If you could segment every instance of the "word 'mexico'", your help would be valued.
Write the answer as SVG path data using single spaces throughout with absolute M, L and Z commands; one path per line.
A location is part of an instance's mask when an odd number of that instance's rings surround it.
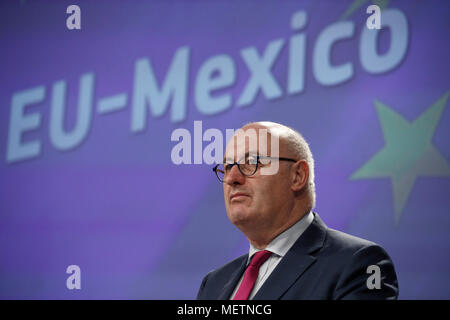
M 204 115 L 216 115 L 228 109 L 234 105 L 239 108 L 251 105 L 260 92 L 266 100 L 281 98 L 283 94 L 290 95 L 299 94 L 305 90 L 306 67 L 311 65 L 315 81 L 324 86 L 333 86 L 347 81 L 353 77 L 356 63 L 349 61 L 339 64 L 332 64 L 333 48 L 336 43 L 345 41 L 351 45 L 355 34 L 355 21 L 338 21 L 324 28 L 314 42 L 310 39 L 307 43 L 314 43 L 310 63 L 306 63 L 307 51 L 306 33 L 300 32 L 307 24 L 307 14 L 303 10 L 293 13 L 291 20 L 291 29 L 295 32 L 288 39 L 280 38 L 270 40 L 264 48 L 250 46 L 243 48 L 235 55 L 222 53 L 210 57 L 201 63 L 195 75 L 190 75 L 192 58 L 190 46 L 180 47 L 175 51 L 165 76 L 156 76 L 152 63 L 146 56 L 135 61 L 133 85 L 130 96 L 125 92 L 106 97 L 96 97 L 93 71 L 81 74 L 77 109 L 74 123 L 68 131 L 65 122 L 67 105 L 66 101 L 67 81 L 63 80 L 56 81 L 50 90 L 44 85 L 14 92 L 12 98 L 6 152 L 6 162 L 11 163 L 41 155 L 43 138 L 39 134 L 48 131 L 50 145 L 58 150 L 65 151 L 75 148 L 85 140 L 92 125 L 95 111 L 100 115 L 125 109 L 130 102 L 131 110 L 130 130 L 134 133 L 142 132 L 146 128 L 149 115 L 156 118 L 162 116 L 170 108 L 170 121 L 174 123 L 185 120 L 187 112 L 188 88 L 192 88 L 193 101 L 197 110 Z M 370 30 L 363 25 L 358 42 L 359 63 L 366 72 L 373 74 L 385 73 L 395 68 L 404 58 L 408 45 L 408 24 L 405 16 L 399 9 L 385 9 L 383 13 L 382 26 L 390 31 L 389 49 L 381 55 L 378 49 L 379 29 Z M 240 65 L 245 65 L 250 74 L 243 88 L 238 92 L 232 88 L 237 82 L 237 75 L 244 73 L 237 69 Z M 286 68 L 286 79 L 276 79 L 274 71 L 275 67 Z M 38 135 L 24 141 L 22 135 L 40 130 Z M 28 106 L 41 104 L 32 110 L 26 110 Z M 48 130 L 41 129 L 43 123 L 49 124 Z M 158 83 L 157 78 L 164 79 L 162 84 Z M 44 107 L 49 108 L 45 111 L 36 109 Z M 187 83 L 192 78 L 193 84 Z M 50 117 L 43 120 L 43 115 Z M 286 84 L 283 89 L 281 82 Z

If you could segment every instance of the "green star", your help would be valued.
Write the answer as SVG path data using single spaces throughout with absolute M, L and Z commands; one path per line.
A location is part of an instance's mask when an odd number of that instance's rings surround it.
M 446 104 L 449 95 L 448 91 L 436 102 L 425 111 L 412 123 L 408 121 L 398 113 L 378 101 L 375 101 L 377 112 L 381 125 L 385 142 L 385 146 L 366 163 L 353 174 L 350 179 L 359 179 L 389 177 L 392 181 L 395 215 L 395 224 L 399 221 L 401 214 L 417 176 L 450 176 L 450 167 L 446 160 L 432 144 L 432 138 Z

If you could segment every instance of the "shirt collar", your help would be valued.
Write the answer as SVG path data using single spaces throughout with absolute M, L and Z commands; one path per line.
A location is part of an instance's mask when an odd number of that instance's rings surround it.
M 270 251 L 280 257 L 282 257 L 286 254 L 296 241 L 301 235 L 308 227 L 313 220 L 313 215 L 311 211 L 310 211 L 292 226 L 283 232 L 270 242 L 268 246 L 264 250 Z M 249 253 L 247 263 L 248 264 L 250 260 L 254 253 L 261 251 L 250 244 Z

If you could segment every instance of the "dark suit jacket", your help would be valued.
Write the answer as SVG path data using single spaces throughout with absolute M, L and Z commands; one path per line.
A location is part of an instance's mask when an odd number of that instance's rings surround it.
M 396 299 L 398 295 L 398 282 L 392 261 L 384 249 L 375 243 L 328 228 L 316 213 L 314 213 L 314 220 L 299 238 L 279 263 L 256 294 L 253 300 L 300 299 Z M 201 284 L 197 299 L 229 299 L 240 278 L 245 270 L 248 253 L 207 274 Z M 369 289 L 367 285 L 368 278 L 373 274 L 366 271 L 369 265 L 376 265 L 380 267 L 381 289 Z

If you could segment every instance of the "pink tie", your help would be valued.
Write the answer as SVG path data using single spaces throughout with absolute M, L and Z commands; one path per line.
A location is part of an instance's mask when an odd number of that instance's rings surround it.
M 247 300 L 253 288 L 259 273 L 260 266 L 269 258 L 272 252 L 265 250 L 255 253 L 250 263 L 245 272 L 243 280 L 240 286 L 233 299 L 234 300 Z

